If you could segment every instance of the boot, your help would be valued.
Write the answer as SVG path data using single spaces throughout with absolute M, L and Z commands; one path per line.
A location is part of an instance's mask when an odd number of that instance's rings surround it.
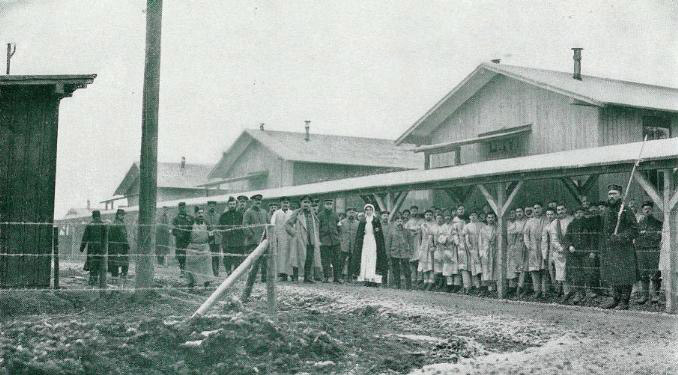
M 652 304 L 658 304 L 659 302 L 659 300 L 656 287 L 656 283 L 652 281 L 651 281 L 649 286 L 648 291 L 651 301 Z
M 573 292 L 570 291 L 570 292 L 564 294 L 560 301 L 560 304 L 566 304 L 569 299 L 573 296 Z
M 649 295 L 649 289 L 650 289 L 646 282 L 641 281 L 639 285 L 638 293 L 640 294 L 640 298 L 639 299 L 635 301 L 638 305 L 642 305 L 646 303 L 648 301 Z
M 296 283 L 297 281 L 298 283 L 298 268 L 296 267 L 293 268 L 293 273 L 291 277 L 291 281 Z
M 579 304 L 585 297 L 583 297 L 581 292 L 576 292 L 578 293 L 575 293 L 573 301 L 572 299 L 572 304 L 575 305 Z
M 620 292 L 618 287 L 614 287 L 613 290 L 613 300 L 601 306 L 604 309 L 612 309 L 618 306 L 620 302 Z
M 431 290 L 433 287 L 433 283 L 425 283 L 424 290 L 427 291 L 431 291 Z

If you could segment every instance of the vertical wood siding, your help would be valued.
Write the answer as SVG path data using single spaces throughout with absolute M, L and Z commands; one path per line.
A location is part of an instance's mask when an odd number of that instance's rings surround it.
M 281 175 L 284 169 L 280 158 L 257 142 L 252 142 L 238 158 L 227 172 L 218 178 L 229 178 L 242 176 L 252 172 L 267 170 L 269 173 L 264 184 L 254 187 L 255 189 L 272 188 L 282 187 L 281 183 L 285 180 Z M 230 191 L 246 191 L 250 190 L 250 181 L 244 180 L 231 183 L 225 188 Z
M 0 101 L 0 221 L 52 223 L 53 219 L 58 115 L 59 98 L 51 94 L 48 88 L 4 88 Z M 50 283 L 50 257 L 44 256 L 34 257 L 0 256 L 0 287 L 48 287 Z M 0 243 L 2 251 L 11 254 L 50 254 L 52 241 L 51 225 L 2 225 Z
M 447 142 L 475 137 L 479 134 L 503 128 L 532 124 L 532 132 L 528 136 L 525 153 L 529 155 L 598 146 L 598 108 L 572 105 L 567 97 L 512 79 L 497 75 L 444 121 L 431 135 L 431 144 Z M 465 164 L 489 159 L 483 145 L 473 145 L 461 146 L 461 163 Z

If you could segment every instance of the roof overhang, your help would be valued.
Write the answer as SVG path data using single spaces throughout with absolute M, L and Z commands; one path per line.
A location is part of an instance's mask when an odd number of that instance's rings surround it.
M 530 133 L 532 129 L 532 124 L 522 126 L 509 128 L 505 128 L 485 133 L 478 134 L 477 137 L 455 141 L 436 144 L 417 147 L 412 150 L 416 153 L 421 152 L 452 150 L 463 145 L 488 142 L 503 139 L 510 138 L 525 134 Z
M 26 87 L 37 86 L 50 86 L 54 89 L 54 94 L 60 97 L 70 97 L 75 90 L 85 87 L 93 82 L 97 75 L 95 74 L 88 74 L 84 75 L 8 75 L 0 76 L 0 95 L 3 88 L 22 86 Z
M 642 142 L 631 143 L 566 151 L 473 163 L 427 170 L 410 170 L 336 180 L 300 185 L 237 193 L 244 195 L 262 194 L 265 200 L 278 199 L 282 197 L 299 197 L 309 194 L 320 196 L 330 196 L 340 194 L 364 194 L 411 191 L 430 189 L 441 189 L 453 187 L 504 182 L 551 179 L 565 177 L 587 176 L 593 174 L 629 173 L 636 161 Z M 678 137 L 660 140 L 648 141 L 645 145 L 638 170 L 675 169 L 678 165 Z M 181 199 L 189 205 L 205 204 L 207 200 L 226 200 L 229 195 L 216 195 L 208 197 Z M 181 200 L 161 202 L 164 205 L 177 205 Z M 133 206 L 130 211 L 139 209 Z
M 269 172 L 264 170 L 264 171 L 252 172 L 245 175 L 229 178 L 221 179 L 196 186 L 201 187 L 205 187 L 220 186 L 218 185 L 234 182 L 245 180 L 260 178 L 267 177 Z

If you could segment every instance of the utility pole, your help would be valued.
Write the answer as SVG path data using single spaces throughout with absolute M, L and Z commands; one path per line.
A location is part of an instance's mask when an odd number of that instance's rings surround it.
M 154 228 L 156 207 L 158 123 L 161 44 L 162 0 L 147 0 L 146 19 L 146 42 L 144 74 L 142 120 L 142 133 L 140 163 L 140 183 L 138 229 L 138 249 L 139 256 L 136 263 L 136 287 L 138 296 L 144 296 L 143 289 L 152 287 L 154 275 L 152 255 L 155 247 L 155 232 Z
M 6 74 L 9 75 L 10 73 L 11 59 L 15 53 L 16 51 L 16 44 L 12 43 L 7 43 L 7 48 L 6 69 Z

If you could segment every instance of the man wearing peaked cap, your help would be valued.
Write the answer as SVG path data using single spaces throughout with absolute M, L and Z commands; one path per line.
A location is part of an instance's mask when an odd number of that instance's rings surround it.
M 232 196 L 228 199 L 226 209 L 219 218 L 219 228 L 221 232 L 221 246 L 223 254 L 223 262 L 226 274 L 230 274 L 232 269 L 237 268 L 243 260 L 244 248 L 244 231 L 241 227 L 243 220 L 243 212 L 239 209 L 237 200 Z
M 219 233 L 216 229 L 218 228 L 220 215 L 217 212 L 217 201 L 208 201 L 207 204 L 208 209 L 204 216 L 204 219 L 207 226 L 208 234 L 208 243 L 212 256 L 212 271 L 215 277 L 219 276 L 220 256 L 220 252 L 219 243 L 221 242 L 219 238 Z
M 128 241 L 126 228 L 124 220 L 125 212 L 123 209 L 117 209 L 114 221 L 109 230 L 108 237 L 109 244 L 108 251 L 109 255 L 108 262 L 108 269 L 112 277 L 112 281 L 114 285 L 118 284 L 118 277 L 120 276 L 119 282 L 121 287 L 125 285 L 129 266 L 129 251 L 130 247 Z
M 660 250 L 661 246 L 663 222 L 655 218 L 652 214 L 654 203 L 650 200 L 643 202 L 641 208 L 641 218 L 638 223 L 639 235 L 636 240 L 635 244 L 641 287 L 640 291 L 641 297 L 637 302 L 639 304 L 645 304 L 650 297 L 652 303 L 658 303 L 657 291 L 661 274 L 658 270 L 660 262 Z
M 228 201 L 227 199 L 227 203 L 230 202 L 237 202 L 237 201 L 233 196 L 229 196 Z
M 280 200 L 280 206 L 273 214 L 270 220 L 270 223 L 275 226 L 274 235 L 274 240 L 277 244 L 277 267 L 278 275 L 282 281 L 287 281 L 289 277 L 293 277 L 292 255 L 290 252 L 290 236 L 286 230 L 286 223 L 292 215 L 293 211 L 290 207 L 290 203 L 289 198 L 283 196 Z
M 186 248 L 191 240 L 191 233 L 194 220 L 186 211 L 186 206 L 185 202 L 180 202 L 178 205 L 179 212 L 172 222 L 173 227 L 172 232 L 175 238 L 175 244 L 176 248 L 175 252 L 179 265 L 182 277 L 184 275 L 186 258 Z
M 262 200 L 263 196 L 260 194 L 255 194 L 250 197 L 250 200 L 260 200 L 258 201 Z
M 247 209 L 247 204 L 249 200 L 249 199 L 247 196 L 241 195 L 237 197 L 237 203 L 238 201 L 237 208 L 243 215 Z
M 626 208 L 620 213 L 622 202 L 621 194 L 622 190 L 621 186 L 612 183 L 608 187 L 608 210 L 602 214 L 601 259 L 601 278 L 613 288 L 613 300 L 602 307 L 608 309 L 616 307 L 620 309 L 627 309 L 633 284 L 639 280 L 636 254 L 633 242 L 638 237 L 638 226 L 634 214 Z
M 261 204 L 262 194 L 256 194 L 251 197 L 251 207 L 247 210 L 243 216 L 243 222 L 245 238 L 245 250 L 246 254 L 251 253 L 258 245 L 262 239 L 266 226 L 269 222 L 267 211 L 261 208 Z M 254 275 L 261 268 L 261 281 L 266 282 L 267 264 L 266 257 L 260 257 L 256 262 L 253 269 Z
M 102 255 L 104 251 L 105 226 L 101 219 L 100 211 L 95 209 L 92 213 L 92 221 L 85 227 L 81 242 L 80 252 L 87 250 L 87 257 L 83 268 L 85 271 L 89 271 L 89 286 L 95 286 L 99 283 L 99 279 L 106 270 L 101 271 L 102 265 Z

